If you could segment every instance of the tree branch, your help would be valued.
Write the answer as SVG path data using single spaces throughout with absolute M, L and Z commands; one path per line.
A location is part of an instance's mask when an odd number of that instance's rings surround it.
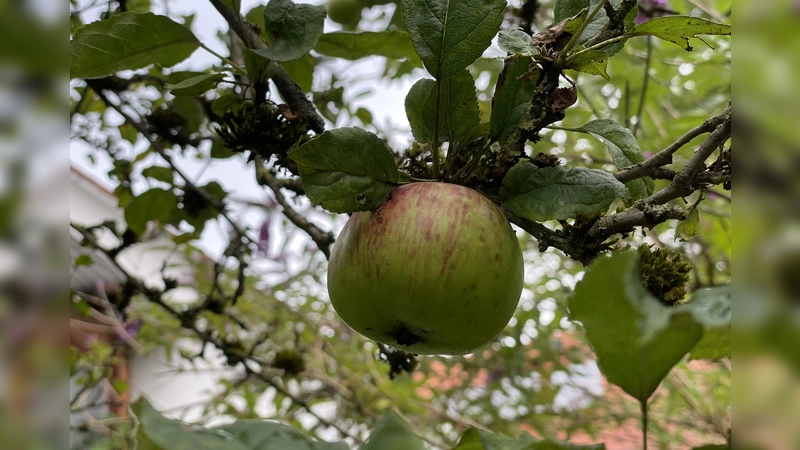
M 709 156 L 725 142 L 731 135 L 731 124 L 730 107 L 727 113 L 708 138 L 700 146 L 691 159 L 681 171 L 675 172 L 666 172 L 667 169 L 659 169 L 666 175 L 670 175 L 674 178 L 670 185 L 626 210 L 622 212 L 604 217 L 596 222 L 588 232 L 589 237 L 600 238 L 629 231 L 638 226 L 652 226 L 671 219 L 685 219 L 685 213 L 682 207 L 663 205 L 671 200 L 691 194 L 694 190 L 694 185 Z M 711 177 L 708 181 L 721 181 Z
M 181 327 L 194 333 L 205 343 L 211 344 L 222 352 L 230 365 L 242 362 L 246 371 L 254 375 L 274 388 L 280 393 L 305 410 L 324 425 L 335 429 L 344 436 L 349 437 L 359 444 L 363 442 L 358 436 L 354 435 L 336 424 L 322 417 L 311 409 L 309 404 L 305 401 L 292 394 L 285 388 L 260 371 L 255 371 L 244 362 L 251 361 L 263 367 L 270 365 L 265 362 L 248 355 L 242 353 L 241 349 L 233 347 L 221 339 L 216 337 L 209 331 L 199 329 L 195 321 L 197 310 L 193 309 L 181 312 L 166 303 L 163 299 L 163 292 L 146 286 L 142 281 L 134 277 L 119 264 L 110 250 L 100 246 L 94 235 L 84 227 L 70 222 L 70 227 L 80 233 L 88 244 L 96 250 L 105 254 L 112 263 L 134 287 L 152 302 L 158 304 L 172 316 L 180 321 Z
M 622 212 L 606 216 L 596 222 L 588 232 L 588 236 L 595 239 L 600 238 L 604 238 L 619 233 L 624 233 L 629 232 L 634 228 L 638 226 L 647 226 L 651 227 L 671 219 L 685 219 L 685 211 L 680 206 L 674 205 L 653 205 L 642 202 L 640 202 L 632 207 Z
M 676 173 L 672 183 L 662 190 L 654 194 L 644 201 L 650 204 L 662 204 L 674 199 L 691 194 L 694 190 L 692 186 L 696 176 L 705 166 L 705 162 L 711 154 L 721 146 L 730 138 L 732 130 L 731 116 L 729 114 L 720 125 L 719 124 L 711 134 L 696 151 L 694 155 L 684 168 Z
M 237 223 L 231 218 L 226 208 L 224 203 L 196 185 L 174 162 L 164 146 L 158 139 L 154 138 L 152 132 L 145 123 L 135 119 L 122 108 L 122 106 L 110 101 L 101 89 L 95 89 L 91 79 L 86 81 L 106 105 L 114 109 L 129 123 L 150 142 L 152 148 L 172 169 L 184 182 L 184 189 L 187 191 L 193 191 L 199 194 L 202 198 L 216 209 L 230 224 L 237 234 L 244 237 L 250 242 L 256 244 Z
M 654 172 L 657 168 L 672 162 L 672 155 L 689 142 L 699 135 L 713 131 L 726 120 L 730 120 L 731 112 L 730 106 L 721 113 L 708 119 L 702 124 L 690 130 L 672 144 L 644 161 L 618 172 L 615 176 L 620 182 L 626 182 L 649 175 Z
M 549 247 L 558 248 L 568 255 L 572 256 L 579 254 L 574 247 L 572 243 L 558 232 L 551 230 L 540 223 L 524 218 L 518 216 L 511 211 L 503 204 L 499 204 L 498 206 L 508 219 L 512 223 L 518 226 L 532 236 L 537 239 L 540 252 L 546 251 Z
M 312 130 L 321 134 L 325 128 L 325 122 L 300 86 L 293 80 L 279 63 L 270 62 L 269 73 L 279 92 L 289 105 L 293 112 L 301 116 Z M 230 9 L 220 0 L 209 0 L 234 31 L 242 40 L 247 48 L 259 50 L 266 48 L 266 44 L 250 23 L 238 12 Z
M 310 222 L 302 215 L 293 209 L 286 199 L 281 191 L 283 183 L 273 175 L 271 171 L 263 164 L 263 160 L 257 156 L 255 161 L 256 173 L 256 179 L 259 184 L 270 188 L 274 194 L 277 201 L 283 209 L 284 214 L 293 224 L 307 233 L 326 257 L 328 260 L 330 257 L 330 245 L 334 242 L 335 238 L 331 232 L 326 232 L 322 230 L 314 224 Z

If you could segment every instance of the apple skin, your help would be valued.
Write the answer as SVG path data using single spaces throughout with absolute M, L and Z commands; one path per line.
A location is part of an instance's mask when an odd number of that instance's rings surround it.
M 467 354 L 489 343 L 503 330 L 515 311 L 523 285 L 524 266 L 520 245 L 506 217 L 491 201 L 476 191 L 459 185 L 434 182 L 421 182 L 401 186 L 392 191 L 392 197 L 374 212 L 356 212 L 350 217 L 335 244 L 329 262 L 327 279 L 329 295 L 334 309 L 350 327 L 369 338 L 417 354 Z
M 332 21 L 342 25 L 346 30 L 354 30 L 358 25 L 361 19 L 364 6 L 359 0 L 330 0 L 327 5 L 327 12 L 328 16 Z

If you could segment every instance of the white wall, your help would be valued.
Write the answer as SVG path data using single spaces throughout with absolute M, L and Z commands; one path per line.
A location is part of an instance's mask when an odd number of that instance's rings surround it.
M 142 395 L 146 396 L 156 408 L 163 411 L 168 415 L 190 421 L 199 419 L 201 410 L 196 405 L 211 398 L 222 377 L 232 377 L 235 372 L 224 364 L 224 360 L 214 349 L 207 349 L 204 354 L 207 359 L 196 364 L 191 364 L 180 356 L 180 347 L 199 353 L 199 347 L 192 348 L 192 341 L 183 341 L 173 350 L 171 359 L 161 349 L 142 355 L 136 355 L 131 362 L 131 381 L 129 387 L 134 400 Z M 166 275 L 182 280 L 191 277 L 191 271 L 182 255 L 176 251 L 175 245 L 168 237 L 162 235 L 145 243 L 137 244 L 120 253 L 118 260 L 126 271 L 153 287 L 163 286 L 162 268 L 167 261 Z M 120 233 L 124 228 L 124 212 L 117 207 L 117 201 L 114 196 L 93 182 L 85 175 L 74 169 L 70 172 L 69 213 L 71 222 L 85 226 L 95 225 L 111 220 L 117 223 Z M 194 302 L 199 296 L 190 288 L 184 287 L 169 292 L 168 301 L 177 304 Z M 119 241 L 111 232 L 98 233 L 100 244 L 109 248 L 118 245 Z M 66 203 L 64 198 L 58 201 Z

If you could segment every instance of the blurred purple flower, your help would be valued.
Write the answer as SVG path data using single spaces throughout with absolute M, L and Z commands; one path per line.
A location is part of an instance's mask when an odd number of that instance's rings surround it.
M 132 337 L 136 336 L 143 323 L 142 319 L 137 318 L 130 321 L 124 325 L 125 331 Z
M 270 225 L 270 219 L 267 217 L 261 226 L 260 231 L 258 244 L 258 248 L 257 255 L 266 257 L 268 252 L 269 246 L 269 237 L 270 233 L 269 229 Z
M 639 11 L 635 20 L 636 25 L 640 25 L 652 18 L 660 16 L 668 12 L 668 0 L 639 0 Z
M 501 369 L 494 369 L 490 374 L 488 378 L 488 382 L 494 382 L 499 380 L 503 377 L 504 371 Z

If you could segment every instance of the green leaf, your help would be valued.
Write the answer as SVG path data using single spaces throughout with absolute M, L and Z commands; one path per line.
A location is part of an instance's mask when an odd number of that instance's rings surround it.
M 135 145 L 138 140 L 139 132 L 134 125 L 128 122 L 126 122 L 118 127 L 121 137 L 132 144 Z
M 94 262 L 91 256 L 87 254 L 80 254 L 75 260 L 74 265 L 79 267 L 82 266 L 90 266 L 94 264 Z
M 75 308 L 81 315 L 85 317 L 89 317 L 93 308 L 89 303 L 84 300 L 79 300 L 72 303 Z
M 171 184 L 174 180 L 174 173 L 172 169 L 168 167 L 156 166 L 151 166 L 142 170 L 142 174 L 143 176 L 167 183 Z
M 213 102 L 211 108 L 215 115 L 221 116 L 228 111 L 234 106 L 240 104 L 244 102 L 238 94 L 227 94 L 218 98 Z
M 138 69 L 154 64 L 170 67 L 186 59 L 196 50 L 200 43 L 190 30 L 166 17 L 149 13 L 140 14 L 129 12 L 113 16 L 107 20 L 94 22 L 84 26 L 78 30 L 70 43 L 70 52 L 71 56 L 70 73 L 71 78 L 100 78 L 120 71 Z
M 255 420 L 239 420 L 233 423 L 219 427 L 219 430 L 223 430 L 234 437 L 249 449 L 268 450 L 346 450 L 350 448 L 344 443 L 333 443 L 313 440 L 297 429 L 283 424 L 254 419 Z
M 689 40 L 690 37 L 696 37 L 699 35 L 731 35 L 731 26 L 695 17 L 681 16 L 669 16 L 652 19 L 641 25 L 635 27 L 629 34 L 631 36 L 641 36 L 650 35 L 666 41 L 672 42 L 688 51 L 692 50 Z
M 155 188 L 147 191 L 134 198 L 125 209 L 124 214 L 125 220 L 129 228 L 134 231 L 137 235 L 141 235 L 146 229 L 147 221 L 156 220 L 163 224 L 168 222 L 172 213 L 177 207 L 177 197 L 172 191 L 159 188 Z
M 703 359 L 716 360 L 731 356 L 731 343 L 732 291 L 731 285 L 712 288 L 708 288 L 697 290 L 692 297 L 682 308 L 688 308 L 692 313 L 696 321 L 704 326 L 703 336 L 701 340 L 692 350 L 689 359 Z
M 692 207 L 687 214 L 685 219 L 678 224 L 675 230 L 675 239 L 679 238 L 683 241 L 687 241 L 697 236 L 699 229 L 700 222 L 699 219 L 699 212 L 697 207 Z
M 528 109 L 535 90 L 535 85 L 539 75 L 539 70 L 535 71 L 532 75 L 528 76 L 529 64 L 527 58 L 514 58 L 505 61 L 503 70 L 498 78 L 492 103 L 490 126 L 490 140 L 502 143 L 511 135 L 518 125 L 520 120 Z
M 602 0 L 558 0 L 554 8 L 555 24 L 564 20 L 575 16 L 586 10 L 584 17 L 572 24 L 576 31 L 589 12 L 593 11 Z M 608 17 L 604 9 L 601 9 L 586 27 L 581 35 L 577 40 L 577 44 L 582 44 L 598 34 L 601 30 L 608 22 Z M 609 3 L 616 8 L 621 2 L 621 0 L 611 0 Z
M 689 355 L 689 360 L 718 360 L 724 358 L 731 358 L 732 346 L 731 336 L 732 328 L 730 325 L 726 327 L 712 328 L 705 328 L 703 331 L 703 337 L 695 346 L 691 351 Z
M 340 213 L 373 210 L 379 207 L 398 181 L 399 172 L 395 163 L 393 154 L 382 140 L 374 134 L 358 128 L 341 128 L 328 131 L 289 152 L 289 157 L 296 162 L 308 197 L 313 202 L 330 211 Z
M 138 424 L 137 432 L 138 450 L 158 450 L 162 449 L 177 450 L 252 450 L 243 444 L 228 433 L 222 430 L 208 429 L 191 425 L 175 420 L 165 418 L 157 411 L 142 397 L 132 405 L 132 409 L 137 418 Z
M 271 40 L 270 46 L 254 52 L 268 59 L 278 61 L 292 61 L 302 57 L 314 48 L 323 32 L 324 22 L 326 15 L 325 7 L 306 4 L 296 4 L 289 0 L 270 0 L 263 12 L 265 29 Z
M 503 19 L 503 14 L 506 4 L 506 0 L 466 0 L 456 1 L 424 0 L 402 0 L 403 20 L 414 46 L 426 69 L 438 80 L 443 80 L 458 73 L 474 62 L 490 44 L 498 30 Z
M 626 187 L 611 174 L 604 171 L 579 167 L 567 169 L 563 166 L 539 168 L 528 161 L 523 159 L 509 171 L 503 181 L 500 193 L 509 208 L 517 215 L 535 221 L 544 221 L 553 219 L 564 220 L 578 216 L 593 217 L 605 212 L 617 196 L 626 200 L 630 197 Z
M 519 29 L 515 30 L 501 30 L 498 35 L 498 44 L 501 49 L 513 56 L 525 56 L 530 57 L 540 54 L 540 50 L 531 44 L 531 36 Z
M 172 95 L 181 96 L 199 96 L 211 89 L 215 88 L 218 83 L 224 79 L 226 75 L 221 73 L 213 73 L 209 74 L 205 74 L 193 77 L 176 84 L 166 84 L 165 87 L 171 90 Z
M 270 78 L 272 70 L 269 59 L 251 49 L 245 49 L 243 56 L 246 71 L 251 85 L 261 82 L 265 82 Z
M 225 146 L 223 142 L 218 140 L 214 140 L 212 144 L 210 151 L 210 157 L 216 159 L 226 159 L 235 156 L 233 152 Z
M 684 308 L 669 308 L 664 306 L 649 293 L 642 285 L 638 264 L 638 254 L 634 252 L 621 252 L 597 259 L 588 269 L 569 302 L 570 318 L 582 323 L 598 358 L 598 365 L 609 381 L 619 386 L 626 392 L 644 404 L 670 370 L 702 337 L 702 326 L 695 321 L 691 312 Z
M 617 122 L 609 119 L 598 119 L 587 123 L 577 130 L 589 134 L 598 141 L 606 145 L 614 163 L 619 170 L 632 166 L 641 162 L 645 159 L 638 143 L 632 132 Z M 626 183 L 634 201 L 647 197 L 654 192 L 654 181 L 649 177 L 643 177 Z
M 761 331 L 762 337 L 771 350 L 777 353 L 789 367 L 793 369 L 796 375 L 800 375 L 800 352 L 797 351 L 797 342 L 800 342 L 800 308 L 796 305 L 787 305 L 784 310 L 770 318 Z
M 607 80 L 611 80 L 607 72 L 608 61 L 609 55 L 602 51 L 589 51 L 570 59 L 568 64 L 566 66 L 567 69 L 571 69 L 577 71 L 601 76 Z
M 554 7 L 554 22 L 558 23 L 564 20 L 575 16 L 585 9 L 589 8 L 589 0 L 556 0 Z
M 303 57 L 296 60 L 283 62 L 281 64 L 292 79 L 302 88 L 304 92 L 311 92 L 313 85 L 313 76 L 315 68 L 317 64 L 317 59 L 311 55 L 309 53 Z
M 396 60 L 407 59 L 416 67 L 422 67 L 422 63 L 415 51 L 408 33 L 401 31 L 386 31 L 382 32 L 360 32 L 356 33 L 344 32 L 338 32 L 323 34 L 314 49 L 319 54 L 351 60 L 355 60 L 370 56 L 380 56 Z
M 356 117 L 361 121 L 363 125 L 371 125 L 373 121 L 373 116 L 371 112 L 367 109 L 362 107 L 360 107 L 352 114 Z
M 480 118 L 474 81 L 470 73 L 465 70 L 441 82 L 441 93 L 439 113 L 439 132 L 438 136 L 440 141 L 457 142 L 480 123 Z M 417 141 L 428 143 L 434 139 L 434 130 L 436 107 L 435 80 L 423 79 L 413 85 L 408 94 L 405 101 L 406 114 L 411 125 L 412 133 Z
M 690 309 L 696 321 L 706 327 L 722 327 L 730 325 L 732 314 L 731 302 L 732 302 L 732 286 L 721 286 L 719 287 L 698 289 L 684 306 Z
M 458 444 L 453 450 L 577 450 L 581 449 L 588 450 L 605 450 L 604 444 L 576 445 L 565 442 L 558 442 L 550 440 L 539 440 L 527 433 L 523 433 L 516 439 L 509 438 L 473 428 L 469 428 L 462 436 Z
M 372 431 L 367 441 L 359 450 L 427 450 L 425 444 L 408 426 L 397 414 L 389 410 L 375 427 Z

